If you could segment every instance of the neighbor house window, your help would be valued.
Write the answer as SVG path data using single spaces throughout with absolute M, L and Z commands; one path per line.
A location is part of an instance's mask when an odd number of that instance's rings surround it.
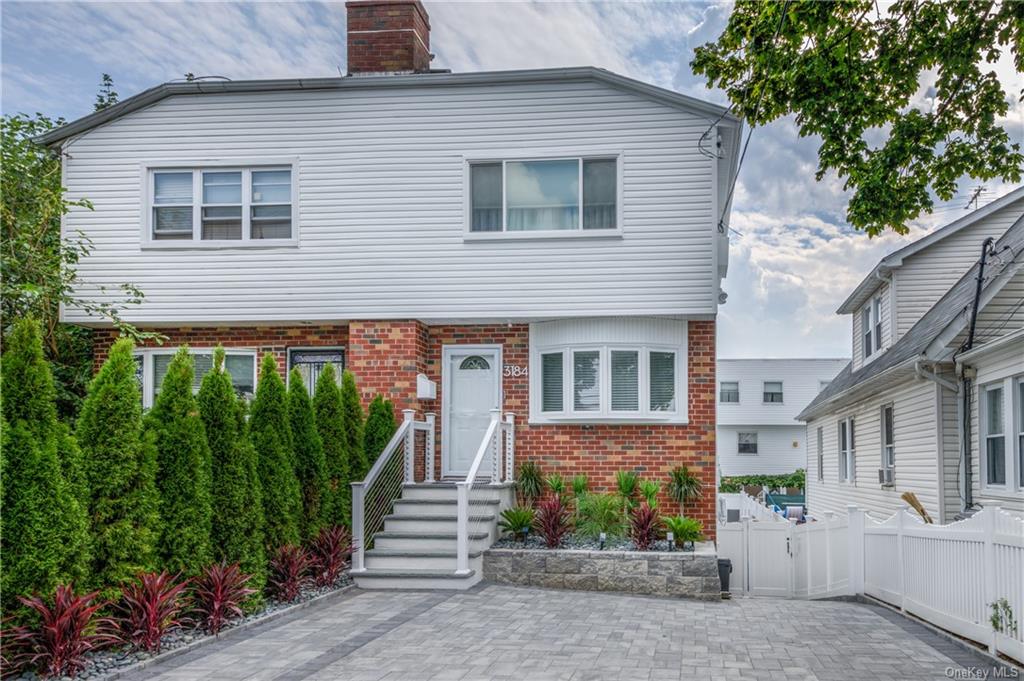
M 895 455 L 893 404 L 882 406 L 881 413 L 881 444 L 882 468 L 890 471 L 894 471 Z
M 160 392 L 170 364 L 176 352 L 176 349 L 155 349 L 136 352 L 136 375 L 140 381 L 144 408 L 151 408 Z M 226 350 L 224 369 L 230 374 L 235 391 L 248 399 L 252 397 L 255 391 L 256 379 L 256 352 L 249 350 Z M 192 356 L 194 365 L 193 392 L 198 393 L 203 376 L 211 370 L 213 365 L 213 350 L 192 350 Z
M 739 403 L 739 383 L 735 381 L 728 382 L 723 380 L 720 385 L 720 403 Z
M 738 432 L 738 453 L 741 454 L 755 455 L 758 453 L 757 434 L 756 432 Z
M 1024 376 L 1017 379 L 1017 439 L 1018 450 L 1017 451 L 1017 461 L 1018 483 L 1019 487 L 1024 489 Z
M 298 370 L 311 397 L 314 395 L 316 384 L 322 371 L 329 365 L 333 366 L 335 373 L 335 381 L 340 386 L 342 382 L 343 374 L 345 367 L 345 356 L 343 348 L 288 348 L 288 374 L 290 378 L 292 368 Z
M 222 243 L 233 245 L 253 245 L 292 240 L 294 236 L 293 172 L 291 167 L 257 167 L 238 168 L 220 167 L 180 169 L 150 169 L 150 206 L 149 239 L 154 242 L 172 241 L 211 245 Z
M 873 298 L 861 311 L 862 352 L 865 359 L 881 349 L 882 341 L 881 296 Z
M 1003 411 L 1004 401 L 1003 387 L 999 385 L 983 389 L 983 427 L 985 462 L 985 479 L 987 485 L 1006 485 L 1006 445 L 1004 415 Z
M 855 462 L 854 464 L 855 450 L 855 423 L 853 418 L 842 419 L 838 423 L 838 437 L 839 455 L 838 459 L 839 469 L 839 480 L 842 482 L 852 482 L 854 478 Z
M 670 417 L 678 413 L 678 353 L 672 350 L 643 347 L 629 348 L 608 346 L 578 348 L 546 349 L 540 352 L 539 406 L 542 414 L 560 417 L 589 417 L 606 418 L 648 416 L 655 418 Z
M 613 229 L 617 227 L 618 163 L 615 158 L 577 158 L 476 162 L 470 163 L 470 232 L 517 232 Z
M 823 427 L 817 427 L 817 479 L 822 482 L 824 478 L 824 459 L 823 446 L 824 442 Z
M 763 384 L 763 403 L 783 403 L 783 383 L 774 381 L 765 381 Z

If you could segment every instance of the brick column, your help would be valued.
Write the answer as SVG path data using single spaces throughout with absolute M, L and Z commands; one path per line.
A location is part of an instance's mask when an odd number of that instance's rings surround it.
M 426 372 L 427 363 L 428 329 L 423 323 L 414 320 L 390 321 L 353 321 L 349 323 L 349 339 L 347 365 L 356 377 L 365 408 L 378 393 L 393 401 L 397 419 L 402 420 L 402 409 L 413 409 L 419 412 L 422 408 L 416 397 L 416 374 Z

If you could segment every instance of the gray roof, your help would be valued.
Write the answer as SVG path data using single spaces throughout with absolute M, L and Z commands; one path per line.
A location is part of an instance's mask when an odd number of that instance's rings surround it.
M 126 99 L 108 108 L 85 116 L 36 138 L 39 143 L 52 145 L 174 95 L 194 95 L 251 92 L 314 90 L 342 90 L 354 88 L 462 86 L 517 83 L 597 81 L 684 109 L 718 119 L 719 123 L 739 129 L 739 120 L 724 107 L 594 67 L 478 72 L 461 74 L 438 72 L 415 74 L 297 79 L 172 82 L 158 85 Z
M 964 216 L 931 232 L 927 235 L 887 255 L 878 262 L 838 308 L 837 315 L 855 312 L 883 282 L 877 277 L 887 275 L 890 271 L 903 264 L 904 259 L 955 233 L 1018 200 L 1024 199 L 1024 187 L 1018 187 L 1007 194 Z
M 958 330 L 966 326 L 968 320 L 962 313 L 972 307 L 979 265 L 976 264 L 962 277 L 897 342 L 876 359 L 854 372 L 852 362 L 845 367 L 824 390 L 820 392 L 796 418 L 802 421 L 808 420 L 831 404 L 839 402 L 855 388 L 863 387 L 920 359 L 935 360 L 939 358 L 925 356 L 925 352 L 936 338 L 950 326 L 959 326 Z M 1010 261 L 1016 261 L 1024 251 L 1024 215 L 1011 226 L 995 244 L 996 252 L 1009 247 Z M 997 277 L 986 274 L 982 292 L 988 291 L 997 282 L 999 289 L 1007 281 L 1007 277 Z

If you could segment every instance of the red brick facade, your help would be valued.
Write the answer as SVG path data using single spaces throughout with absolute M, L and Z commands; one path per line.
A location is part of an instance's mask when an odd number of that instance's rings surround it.
M 589 477 L 592 490 L 613 490 L 616 470 L 629 469 L 666 487 L 668 470 L 684 463 L 704 481 L 705 495 L 686 509 L 686 513 L 703 521 L 706 535 L 715 538 L 715 321 L 690 321 L 689 326 L 688 359 L 688 425 L 529 424 L 529 376 L 503 376 L 504 411 L 516 414 L 517 461 L 536 460 L 546 474 L 558 472 L 567 479 L 582 472 Z M 460 325 L 428 326 L 414 320 L 397 321 L 354 321 L 346 325 L 160 329 L 172 346 L 182 343 L 207 347 L 220 343 L 230 347 L 244 347 L 273 352 L 283 373 L 287 347 L 346 346 L 346 365 L 355 373 L 365 405 L 379 392 L 393 401 L 400 419 L 402 408 L 438 414 L 436 471 L 440 471 L 442 380 L 442 353 L 444 345 L 471 344 L 501 344 L 505 366 L 529 366 L 529 328 L 527 324 Z M 416 399 L 416 374 L 424 373 L 437 383 L 437 400 Z M 96 336 L 96 361 L 101 362 L 115 334 L 103 331 Z M 666 496 L 660 501 L 664 509 L 675 508 Z

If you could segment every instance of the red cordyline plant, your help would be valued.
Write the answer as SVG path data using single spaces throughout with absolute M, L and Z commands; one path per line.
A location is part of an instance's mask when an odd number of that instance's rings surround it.
M 159 653 L 163 636 L 171 629 L 184 623 L 184 618 L 180 617 L 183 603 L 182 596 L 190 580 L 177 581 L 180 575 L 171 575 L 165 571 L 160 573 L 141 573 L 135 582 L 123 585 L 121 599 L 114 607 L 114 615 L 108 622 L 117 633 L 118 640 L 135 648 Z
M 534 521 L 535 528 L 544 539 L 548 548 L 557 548 L 560 544 L 564 535 L 568 533 L 569 529 L 570 512 L 563 502 L 560 496 L 556 496 L 545 501 L 539 505 Z
M 337 525 L 322 529 L 318 536 L 314 539 L 310 547 L 313 563 L 312 567 L 316 585 L 322 587 L 331 586 L 337 581 L 348 562 L 348 557 L 351 553 L 352 548 L 350 532 L 344 527 Z
M 238 563 L 230 564 L 224 562 L 206 567 L 201 575 L 195 579 L 192 591 L 192 608 L 198 617 L 199 624 L 210 633 L 216 636 L 229 620 L 243 616 L 242 604 L 248 596 L 253 595 L 257 591 L 246 586 L 252 576 L 242 573 Z
M 648 550 L 657 537 L 661 523 L 657 511 L 644 502 L 632 511 L 630 519 L 630 537 L 639 552 Z
M 94 602 L 99 592 L 76 596 L 72 585 L 61 585 L 56 588 L 51 606 L 40 597 L 18 597 L 19 601 L 37 614 L 40 621 L 38 625 L 17 627 L 4 637 L 4 648 L 10 647 L 12 651 L 3 653 L 13 670 L 35 668 L 42 677 L 76 676 L 86 665 L 85 654 L 113 643 L 116 639 L 101 627 L 92 627 L 94 614 L 104 606 L 105 602 Z M 5 669 L 8 663 L 5 659 Z
M 268 585 L 271 596 L 281 602 L 290 602 L 295 600 L 300 596 L 301 588 L 308 582 L 308 575 L 312 566 L 312 560 L 310 554 L 304 548 L 292 545 L 286 545 L 279 548 L 269 563 L 270 573 L 268 577 Z

